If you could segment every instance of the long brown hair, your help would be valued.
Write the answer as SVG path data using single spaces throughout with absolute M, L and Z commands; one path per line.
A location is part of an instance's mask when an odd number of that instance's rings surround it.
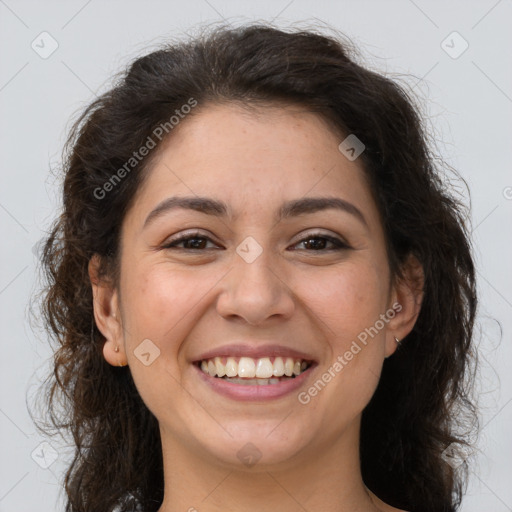
M 103 273 L 116 279 L 121 224 L 149 167 L 150 156 L 141 159 L 102 199 L 99 189 L 118 172 L 156 129 L 193 97 L 199 108 L 212 102 L 240 102 L 246 105 L 292 103 L 313 110 L 345 134 L 354 134 L 366 145 L 361 159 L 383 222 L 392 276 L 399 277 L 407 256 L 413 254 L 423 266 L 425 279 L 423 304 L 417 322 L 396 353 L 386 360 L 374 397 L 363 412 L 360 449 L 363 480 L 374 493 L 389 504 L 415 512 L 453 512 L 459 505 L 467 477 L 467 462 L 457 467 L 446 462 L 446 451 L 466 444 L 465 425 L 469 429 L 476 423 L 472 395 L 474 372 L 473 327 L 477 302 L 466 207 L 448 191 L 442 173 L 448 168 L 432 151 L 429 137 L 414 100 L 403 86 L 357 63 L 355 50 L 346 38 L 323 35 L 313 30 L 288 32 L 267 26 L 251 25 L 238 28 L 215 28 L 185 42 L 169 45 L 135 60 L 114 86 L 88 106 L 71 130 L 64 153 L 63 209 L 46 240 L 42 261 L 46 279 L 43 303 L 44 324 L 56 342 L 54 373 L 50 379 L 47 401 L 53 425 L 72 434 L 76 452 L 65 477 L 68 512 L 89 512 L 142 509 L 148 512 L 158 510 L 163 498 L 163 467 L 158 423 L 139 396 L 128 368 L 111 367 L 102 357 L 104 338 L 94 323 L 91 285 L 87 270 L 89 260 L 95 252 L 101 256 Z

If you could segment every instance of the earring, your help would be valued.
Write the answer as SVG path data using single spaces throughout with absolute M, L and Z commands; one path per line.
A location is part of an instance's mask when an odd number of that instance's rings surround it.
M 120 362 L 119 361 L 118 366 L 121 367 L 127 366 L 127 362 L 126 364 L 124 364 Z M 115 352 L 118 353 L 119 353 L 119 347 L 117 344 L 116 347 L 114 349 Z
M 394 339 L 398 346 L 399 344 L 400 346 L 400 342 L 401 342 L 395 335 Z
M 120 362 L 118 362 L 118 366 L 121 367 L 123 367 L 127 365 Z M 117 344 L 116 347 L 114 349 L 115 352 L 118 353 L 119 353 L 119 347 Z

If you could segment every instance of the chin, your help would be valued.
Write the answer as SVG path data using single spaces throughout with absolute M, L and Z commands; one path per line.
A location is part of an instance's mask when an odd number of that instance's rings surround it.
M 262 471 L 272 465 L 274 469 L 279 466 L 286 467 L 304 447 L 305 441 L 298 433 L 290 432 L 288 424 L 285 432 L 277 432 L 279 422 L 265 422 L 265 428 L 247 428 L 239 426 L 226 429 L 232 434 L 232 438 L 225 431 L 220 435 L 207 437 L 202 440 L 198 440 L 204 450 L 210 453 L 215 460 L 225 466 L 236 467 L 243 470 L 256 467 Z

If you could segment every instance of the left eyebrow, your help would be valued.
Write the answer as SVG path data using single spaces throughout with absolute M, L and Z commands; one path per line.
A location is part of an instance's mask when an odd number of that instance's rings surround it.
M 361 211 L 353 204 L 343 199 L 334 197 L 312 197 L 310 198 L 302 198 L 286 202 L 280 208 L 277 215 L 278 222 L 282 220 L 301 215 L 310 214 L 320 211 L 330 209 L 335 209 L 343 211 L 352 215 L 367 227 L 368 227 L 367 221 Z M 217 217 L 225 217 L 232 216 L 231 210 L 227 204 L 221 201 L 207 197 L 187 196 L 180 197 L 171 197 L 164 200 L 155 207 L 146 218 L 143 228 L 158 217 L 171 210 L 176 209 L 186 209 Z
M 310 198 L 303 198 L 287 202 L 283 204 L 279 211 L 278 217 L 278 221 L 294 216 L 309 214 L 328 209 L 335 209 L 343 211 L 354 216 L 367 227 L 368 227 L 367 221 L 362 213 L 355 205 L 341 198 L 329 197 L 314 197 Z

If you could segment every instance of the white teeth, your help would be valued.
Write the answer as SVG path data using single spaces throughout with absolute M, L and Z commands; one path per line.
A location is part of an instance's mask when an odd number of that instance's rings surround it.
M 273 366 L 273 375 L 276 377 L 280 377 L 284 375 L 284 363 L 282 358 L 280 357 L 276 357 Z
M 306 370 L 309 366 L 306 361 L 299 359 L 278 357 L 274 357 L 273 363 L 270 357 L 266 357 L 255 359 L 248 357 L 240 357 L 238 361 L 233 357 L 228 357 L 225 359 L 221 357 L 215 357 L 211 359 L 201 361 L 200 367 L 203 372 L 213 377 L 230 377 L 233 382 L 238 377 L 245 379 L 244 383 L 250 382 L 251 379 L 257 379 L 258 384 L 266 384 L 268 380 L 279 380 L 274 378 L 281 377 L 290 377 L 297 376 Z
M 259 378 L 268 378 L 272 377 L 273 373 L 273 366 L 269 358 L 261 358 L 260 360 L 259 358 L 256 368 L 256 377 Z
M 247 385 L 268 385 L 277 384 L 280 382 L 279 379 L 275 378 L 266 379 L 258 378 L 253 379 L 235 378 L 231 378 L 228 380 L 232 383 Z
M 238 364 L 238 373 L 239 377 L 254 378 L 256 375 L 256 368 L 254 360 L 251 358 L 245 357 L 241 357 Z
M 223 377 L 226 373 L 225 368 L 221 361 L 220 357 L 215 357 L 214 360 L 216 371 L 217 376 L 219 377 Z
M 234 377 L 238 375 L 238 364 L 233 357 L 228 357 L 227 360 L 225 368 L 226 376 L 230 377 Z
M 287 358 L 285 363 L 284 366 L 284 372 L 286 376 L 293 376 L 294 362 L 292 358 Z

